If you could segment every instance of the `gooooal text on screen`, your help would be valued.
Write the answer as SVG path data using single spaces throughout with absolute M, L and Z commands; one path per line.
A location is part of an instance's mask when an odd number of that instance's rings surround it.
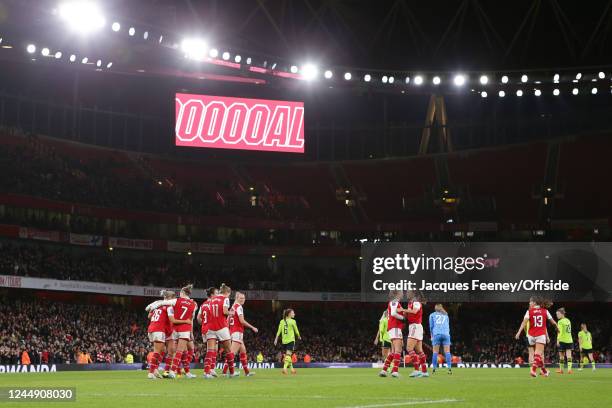
M 299 153 L 304 153 L 304 106 L 303 102 L 252 99 L 188 94 L 176 94 L 175 102 L 176 112 L 175 136 L 177 146 L 201 147 Z

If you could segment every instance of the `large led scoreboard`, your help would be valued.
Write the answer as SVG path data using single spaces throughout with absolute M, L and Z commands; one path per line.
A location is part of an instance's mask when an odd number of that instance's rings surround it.
M 282 101 L 186 94 L 178 93 L 175 99 L 176 116 L 175 133 L 177 146 L 248 150 L 304 153 L 304 102 Z

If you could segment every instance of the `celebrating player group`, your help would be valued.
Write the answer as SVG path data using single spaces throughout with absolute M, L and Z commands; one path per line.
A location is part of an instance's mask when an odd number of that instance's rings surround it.
M 407 292 L 408 304 L 404 309 L 401 304 L 405 293 L 396 290 L 390 292 L 387 308 L 381 319 L 375 345 L 380 339 L 383 350 L 384 365 L 379 375 L 386 378 L 390 367 L 392 377 L 399 378 L 399 367 L 404 344 L 403 330 L 408 322 L 408 334 L 406 340 L 406 363 L 413 364 L 414 370 L 409 377 L 429 377 L 426 355 L 423 350 L 423 340 L 424 332 L 422 322 L 424 300 L 415 292 L 411 291 Z M 448 372 L 451 373 L 450 343 L 450 329 L 448 316 L 442 305 L 438 304 L 435 308 L 435 312 L 430 315 L 429 320 L 431 339 L 434 351 L 433 358 L 434 373 L 437 366 L 439 347 L 443 345 L 446 358 Z
M 158 368 L 165 358 L 165 372 L 168 378 L 176 378 L 182 368 L 187 379 L 197 377 L 189 371 L 194 352 L 193 320 L 197 319 L 201 326 L 201 336 L 206 345 L 206 354 L 204 360 L 204 378 L 211 379 L 217 376 L 215 367 L 220 346 L 225 353 L 225 364 L 222 372 L 229 377 L 237 376 L 234 365 L 235 354 L 239 352 L 240 362 L 245 376 L 255 375 L 248 369 L 247 352 L 244 342 L 244 329 L 248 328 L 257 333 L 258 329 L 245 320 L 243 306 L 247 297 L 242 293 L 236 291 L 234 304 L 230 307 L 231 288 L 223 283 L 220 288 L 208 288 L 207 297 L 198 311 L 197 303 L 191 298 L 192 285 L 185 286 L 180 291 L 179 298 L 173 291 L 162 291 L 163 299 L 152 303 L 146 307 L 150 322 L 148 330 L 149 338 L 153 345 L 153 353 L 149 363 L 148 378 L 152 379 L 164 377 Z

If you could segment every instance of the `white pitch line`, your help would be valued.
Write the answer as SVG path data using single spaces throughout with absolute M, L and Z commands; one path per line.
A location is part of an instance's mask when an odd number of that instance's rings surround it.
M 392 407 L 403 406 L 422 405 L 431 404 L 446 403 L 450 403 L 459 402 L 459 400 L 453 399 L 443 399 L 439 400 L 431 400 L 409 401 L 393 403 L 379 404 L 367 405 L 344 407 L 345 408 L 375 408 Z
M 344 397 L 337 397 L 318 395 L 314 395 L 280 396 L 249 394 L 247 398 L 265 398 L 266 400 L 295 401 L 296 399 L 313 400 L 329 400 L 331 401 L 344 400 Z M 105 393 L 93 392 L 91 393 L 83 392 L 78 394 L 80 396 L 97 397 L 160 397 L 167 396 L 167 393 L 146 393 L 142 392 L 138 393 Z M 368 397 L 362 396 L 360 397 L 352 397 L 352 399 L 366 401 L 364 402 L 387 400 L 397 401 L 397 397 Z M 222 399 L 237 400 L 245 398 L 237 394 L 233 395 L 216 395 L 214 399 Z M 428 401 L 430 400 L 414 400 L 414 402 Z M 348 407 L 351 408 L 358 408 L 356 407 Z

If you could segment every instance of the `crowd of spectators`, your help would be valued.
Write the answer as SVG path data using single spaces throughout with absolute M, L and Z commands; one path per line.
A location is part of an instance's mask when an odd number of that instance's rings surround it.
M 128 357 L 137 363 L 145 362 L 150 346 L 147 337 L 147 322 L 144 310 L 112 305 L 85 305 L 19 298 L 2 300 L 0 307 L 0 364 L 19 364 L 25 351 L 32 363 L 78 363 L 85 354 L 94 363 L 124 363 Z M 298 309 L 296 318 L 302 337 L 298 342 L 296 351 L 301 361 L 306 353 L 315 361 L 342 362 L 376 361 L 380 360 L 380 350 L 372 343 L 378 327 L 379 310 L 370 308 L 342 308 L 321 304 Z M 520 357 L 527 360 L 526 341 L 515 341 L 513 336 L 520 319 L 515 316 L 517 305 L 491 307 L 496 310 L 496 319 L 490 320 L 481 308 L 470 305 L 454 311 L 450 310 L 452 325 L 452 353 L 465 362 L 497 363 L 509 363 Z M 260 329 L 258 335 L 246 330 L 245 339 L 251 361 L 255 361 L 257 354 L 262 353 L 265 362 L 276 362 L 282 357 L 280 347 L 274 347 L 273 343 L 281 313 L 262 310 L 261 306 L 250 308 L 248 301 L 245 310 L 245 318 Z M 595 355 L 598 362 L 610 362 L 612 358 L 610 321 L 596 317 L 597 309 L 579 311 L 578 315 L 588 322 L 594 341 Z M 205 347 L 196 335 L 195 361 L 201 361 Z M 556 362 L 555 349 L 552 345 L 547 348 L 546 361 Z M 426 344 L 425 350 L 430 356 L 430 349 Z M 200 330 L 196 325 L 193 332 Z M 578 319 L 573 322 L 578 327 Z
M 136 361 L 142 361 L 149 344 L 143 332 L 142 320 L 135 314 L 119 307 L 109 306 L 78 305 L 46 302 L 18 300 L 9 302 L 5 301 L 0 304 L 0 363 L 5 364 L 16 364 L 21 361 L 21 355 L 25 350 L 33 364 L 46 363 L 75 363 L 80 353 L 90 354 L 93 362 L 122 362 L 126 353 L 131 352 L 138 356 Z
M 3 146 L 0 150 L 0 170 L 3 174 L 2 187 L 4 191 L 66 201 L 129 209 L 160 211 L 182 212 L 184 204 L 174 191 L 161 188 L 151 180 L 146 181 L 143 177 L 135 177 L 132 170 L 126 174 L 121 173 L 127 162 L 113 159 L 107 154 L 104 159 L 85 159 L 81 157 L 59 153 L 54 147 L 41 143 L 36 136 L 28 135 L 23 145 Z M 18 130 L 5 130 L 1 132 L 19 133 L 10 137 L 24 137 Z
M 49 143 L 46 139 L 11 128 L 0 128 L 0 170 L 3 176 L 0 186 L 3 191 L 55 200 L 125 209 L 189 215 L 238 215 L 246 217 L 269 218 L 279 219 L 283 216 L 277 211 L 272 210 L 271 206 L 258 192 L 246 193 L 236 178 L 221 174 L 213 181 L 208 174 L 205 188 L 196 182 L 177 183 L 172 168 L 157 170 L 152 166 L 148 157 L 126 152 L 100 150 L 93 147 L 81 147 L 76 152 L 58 142 Z M 74 232 L 94 232 L 91 224 L 70 221 L 70 229 Z M 50 228 L 54 220 L 40 220 L 37 225 L 46 222 Z M 13 141 L 18 140 L 22 143 L 3 143 L 7 137 Z M 173 165 L 180 171 L 181 161 L 176 160 Z M 65 227 L 59 220 L 55 220 L 55 227 Z
M 190 282 L 199 287 L 208 287 L 225 281 L 243 289 L 257 290 L 328 291 L 350 292 L 359 290 L 360 276 L 353 261 L 349 259 L 324 268 L 311 263 L 305 259 L 301 262 L 284 264 L 285 260 L 278 260 L 267 257 L 243 257 L 237 260 L 231 257 L 218 257 L 195 254 L 188 256 L 184 254 L 164 253 L 152 253 L 145 256 L 140 252 L 115 250 L 111 251 L 105 248 L 81 248 L 73 246 L 56 244 L 42 244 L 13 240 L 0 240 L 0 274 L 58 279 L 114 283 L 145 286 L 178 287 Z

